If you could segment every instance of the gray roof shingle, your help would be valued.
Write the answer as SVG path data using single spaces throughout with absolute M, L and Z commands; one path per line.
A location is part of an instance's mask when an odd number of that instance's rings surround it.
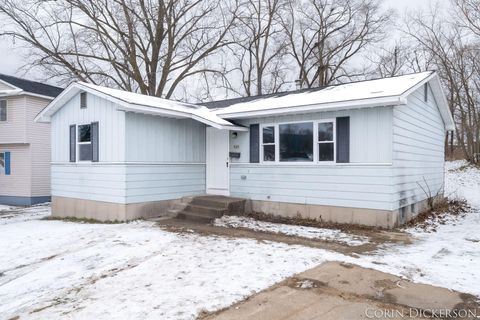
M 0 80 L 1 80 L 30 93 L 53 97 L 53 98 L 59 95 L 63 90 L 63 88 L 58 87 L 38 82 L 19 78 L 3 74 L 0 74 Z

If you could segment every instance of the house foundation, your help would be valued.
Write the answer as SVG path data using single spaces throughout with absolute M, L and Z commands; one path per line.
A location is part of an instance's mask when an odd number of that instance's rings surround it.
M 98 201 L 82 199 L 53 196 L 51 207 L 53 217 L 64 218 L 92 219 L 104 222 L 111 221 L 126 221 L 144 218 L 149 218 L 161 215 L 166 214 L 168 209 L 171 207 L 174 200 L 168 200 L 128 204 L 124 204 Z

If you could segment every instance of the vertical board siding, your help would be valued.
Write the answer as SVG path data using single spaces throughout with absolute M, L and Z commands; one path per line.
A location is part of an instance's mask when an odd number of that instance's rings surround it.
M 78 93 L 58 111 L 53 115 L 51 126 L 52 148 L 52 161 L 55 163 L 65 163 L 69 161 L 69 126 L 73 124 L 88 124 L 99 121 L 99 162 L 121 162 L 125 161 L 125 112 L 117 110 L 117 104 L 91 94 L 87 94 L 88 106 L 84 109 L 80 109 L 80 96 Z
M 157 164 L 143 165 L 129 164 L 126 168 L 126 182 L 127 190 L 126 199 L 127 203 L 134 203 L 177 199 L 186 196 L 205 194 L 205 164 Z
M 126 162 L 156 162 L 205 163 L 206 127 L 204 124 L 190 119 L 177 119 L 133 113 L 129 112 L 126 115 L 126 143 L 127 149 Z
M 350 163 L 392 163 L 392 107 L 376 107 L 372 108 L 359 109 L 331 112 L 322 112 L 307 114 L 289 115 L 269 117 L 254 119 L 237 120 L 237 122 L 242 125 L 247 127 L 251 124 L 256 124 L 281 123 L 293 121 L 303 121 L 329 119 L 334 119 L 337 117 L 350 117 Z M 250 158 L 249 151 L 249 132 L 238 132 L 237 138 L 230 136 L 230 152 L 241 152 L 240 159 L 232 159 L 232 162 L 241 163 L 248 163 Z
M 395 209 L 426 199 L 427 196 L 422 187 L 428 192 L 429 188 L 434 196 L 442 188 L 444 181 L 444 141 L 445 135 L 444 124 L 431 90 L 428 88 L 428 102 L 424 102 L 424 88 L 422 87 L 408 97 L 408 104 L 404 106 L 396 106 L 393 111 L 393 173 L 393 180 L 394 194 L 392 200 Z
M 232 196 L 250 198 L 254 200 L 261 200 L 345 207 L 353 207 L 386 210 L 391 210 L 391 202 L 392 190 L 391 186 L 392 176 L 391 166 L 357 166 L 353 165 L 343 166 L 287 165 L 277 165 L 237 164 L 231 165 L 230 176 L 230 191 Z

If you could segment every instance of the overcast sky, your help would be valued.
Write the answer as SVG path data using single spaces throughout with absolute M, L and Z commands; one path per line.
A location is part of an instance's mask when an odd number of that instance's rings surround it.
M 26 74 L 20 73 L 17 71 L 22 65 L 25 58 L 23 51 L 9 41 L 3 40 L 0 39 L 0 73 L 29 77 L 36 78 L 41 78 L 41 75 Z M 407 10 L 414 10 L 427 7 L 431 0 L 384 0 L 385 6 L 391 8 L 395 8 L 401 16 Z M 449 0 L 440 0 L 444 2 Z

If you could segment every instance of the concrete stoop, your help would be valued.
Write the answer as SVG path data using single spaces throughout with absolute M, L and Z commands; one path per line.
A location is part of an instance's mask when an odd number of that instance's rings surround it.
M 185 219 L 198 222 L 210 223 L 215 219 L 225 215 L 243 215 L 245 212 L 245 206 L 246 200 L 244 199 L 222 196 L 206 195 L 208 196 L 199 196 L 187 198 L 183 198 L 180 203 L 174 205 L 174 208 L 169 211 L 170 214 L 176 214 L 176 217 L 180 219 Z

